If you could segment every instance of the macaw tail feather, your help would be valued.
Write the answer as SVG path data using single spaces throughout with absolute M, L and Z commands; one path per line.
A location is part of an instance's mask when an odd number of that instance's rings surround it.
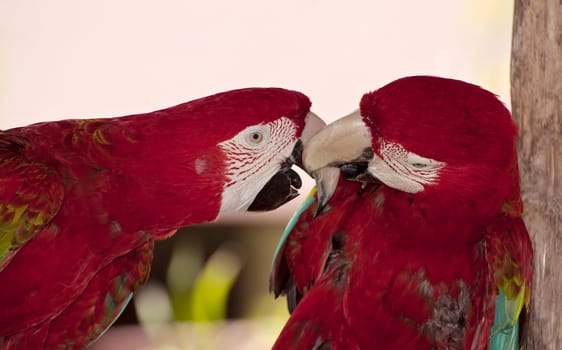
M 492 327 L 489 345 L 489 350 L 520 350 L 519 343 L 520 325 L 519 316 L 521 313 L 521 308 L 517 305 L 522 302 L 522 297 L 521 293 L 517 298 L 512 300 L 508 299 L 503 291 L 500 291 L 496 298 L 496 307 L 493 327 Z

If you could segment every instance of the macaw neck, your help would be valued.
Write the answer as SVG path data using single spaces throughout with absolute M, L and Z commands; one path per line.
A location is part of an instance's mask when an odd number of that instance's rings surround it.
M 478 215 L 478 203 L 468 200 L 462 201 L 457 198 L 443 198 L 439 196 L 414 194 L 405 193 L 383 186 L 381 192 L 384 197 L 384 213 L 393 221 L 395 226 L 399 227 L 400 232 L 406 233 L 413 245 L 421 242 L 433 244 L 437 247 L 442 246 L 451 247 L 457 245 L 475 244 L 483 239 L 487 226 L 499 213 L 483 215 Z
M 218 214 L 224 182 L 223 171 L 224 164 L 223 155 L 212 140 L 212 135 L 200 133 L 196 127 L 190 128 L 187 118 L 180 119 L 156 112 L 149 118 L 145 115 L 108 119 L 74 120 L 40 124 L 25 129 L 29 139 L 38 140 L 30 155 L 58 169 L 62 180 L 65 184 L 65 200 L 81 201 L 85 216 L 97 212 L 101 219 L 118 223 L 122 230 L 142 230 L 150 232 L 163 232 L 192 224 L 214 220 Z

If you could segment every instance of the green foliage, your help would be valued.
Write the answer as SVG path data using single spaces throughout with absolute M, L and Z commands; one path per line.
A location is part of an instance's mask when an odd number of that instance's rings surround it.
M 200 247 L 196 244 L 177 246 L 174 251 L 168 272 L 168 283 L 174 317 L 174 321 L 206 322 L 224 320 L 226 317 L 229 294 L 242 266 L 242 262 L 236 251 L 226 245 L 219 247 L 204 264 Z

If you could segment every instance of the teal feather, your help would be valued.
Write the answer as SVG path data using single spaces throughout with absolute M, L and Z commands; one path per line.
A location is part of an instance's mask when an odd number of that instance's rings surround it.
M 315 198 L 316 188 L 313 188 L 304 201 L 293 215 L 286 227 L 275 250 L 273 258 L 273 264 L 277 259 L 277 257 L 281 250 L 289 234 L 293 229 L 303 212 L 307 210 L 313 203 Z
M 114 299 L 108 294 L 105 301 L 106 305 L 106 318 L 103 323 L 98 325 L 95 333 L 91 340 L 93 342 L 106 333 L 109 329 L 117 320 L 122 314 L 133 297 L 133 293 L 130 293 L 121 303 L 116 304 Z
M 496 302 L 494 322 L 491 331 L 491 335 L 489 345 L 490 350 L 519 350 L 519 318 L 514 319 L 518 313 L 516 310 L 517 299 L 509 300 L 503 291 L 501 289 L 500 292 L 496 297 Z

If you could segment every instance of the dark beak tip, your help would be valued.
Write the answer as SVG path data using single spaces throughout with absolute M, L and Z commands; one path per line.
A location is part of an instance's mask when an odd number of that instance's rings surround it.
M 276 209 L 282 205 L 297 197 L 299 194 L 297 190 L 302 187 L 302 180 L 298 174 L 290 167 L 294 164 L 303 169 L 302 160 L 303 144 L 300 139 L 296 142 L 290 157 L 281 165 L 281 169 L 276 173 L 260 191 L 248 209 L 250 211 L 268 211 Z
M 302 180 L 296 172 L 288 167 L 284 167 L 276 173 L 260 191 L 248 209 L 248 211 L 268 211 L 276 209 L 282 205 L 297 197 L 300 193 L 296 190 L 302 186 Z

